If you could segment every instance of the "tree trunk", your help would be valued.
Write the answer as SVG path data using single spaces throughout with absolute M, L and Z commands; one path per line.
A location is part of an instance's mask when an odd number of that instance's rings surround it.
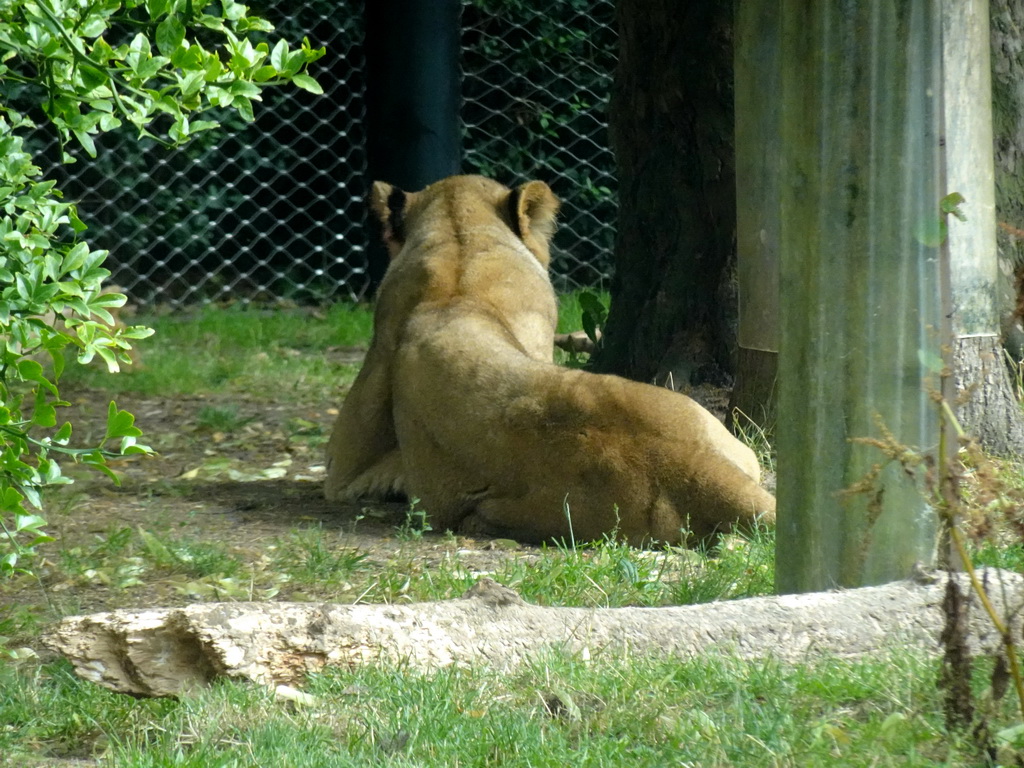
M 1005 41 L 997 46 L 993 10 L 989 0 L 959 0 L 943 7 L 944 39 L 944 85 L 947 191 L 962 194 L 965 220 L 949 216 L 949 256 L 952 305 L 945 314 L 952 324 L 957 413 L 962 427 L 992 453 L 1006 455 L 1024 452 L 1024 419 L 1004 362 L 999 333 L 1001 309 L 1010 281 L 1000 275 L 997 236 L 997 200 L 993 164 L 994 134 L 993 103 L 1006 103 L 992 87 L 994 68 L 989 60 L 1009 56 Z M 1019 51 L 1020 31 L 1016 27 L 1013 44 Z M 1019 210 L 1024 202 L 1018 197 L 1009 202 Z M 1024 192 L 1014 174 L 1011 185 Z M 998 90 L 1005 95 L 1006 82 Z M 1021 120 L 1019 101 L 1016 119 Z
M 942 604 L 946 574 L 882 586 L 837 592 L 758 598 L 684 607 L 599 609 L 542 607 L 526 604 L 517 594 L 485 578 L 461 600 L 403 605 L 347 605 L 280 603 L 195 604 L 182 608 L 116 612 L 65 618 L 49 636 L 47 644 L 68 657 L 80 676 L 118 692 L 144 696 L 177 696 L 224 676 L 280 685 L 300 685 L 307 674 L 326 667 L 382 662 L 401 663 L 420 670 L 456 665 L 484 664 L 507 672 L 553 647 L 584 657 L 607 651 L 627 659 L 640 653 L 688 658 L 716 651 L 745 658 L 768 658 L 799 664 L 811 654 L 851 657 L 892 648 L 896 643 L 936 652 L 944 620 Z M 968 633 L 974 652 L 997 653 L 1002 641 L 978 605 L 963 574 L 955 576 L 972 606 Z M 1008 572 L 990 571 L 982 575 L 1001 616 L 1024 602 L 1024 577 Z
M 986 451 L 1000 456 L 1021 455 L 1024 444 L 1024 421 L 1014 388 L 1011 384 L 998 338 L 993 336 L 957 337 L 954 346 L 954 366 L 958 399 L 957 416 L 966 433 L 977 440 Z
M 1000 280 L 997 285 L 997 306 L 1001 319 L 1002 340 L 1014 360 L 1024 359 L 1024 330 L 1021 326 L 1024 311 L 1024 48 L 1021 43 L 1024 26 L 1024 0 L 990 0 L 990 26 L 996 217 L 1000 225 L 997 231 L 997 240 Z M 999 383 L 994 393 L 985 392 L 982 399 L 976 399 L 967 405 L 980 411 L 977 417 L 983 427 L 982 444 L 991 451 L 1002 454 L 1024 454 L 1024 431 L 1020 408 L 1005 370 L 1002 350 L 995 348 L 970 357 L 981 364 L 990 352 L 997 360 L 989 359 L 982 379 L 997 378 Z M 979 379 L 969 368 L 961 378 L 967 387 Z M 965 420 L 970 423 L 977 416 L 970 412 Z M 986 414 L 985 408 L 994 409 Z
M 728 307 L 728 267 L 734 246 L 735 196 L 733 161 L 732 25 L 734 3 L 709 0 L 681 3 L 670 0 L 620 0 L 617 7 L 620 48 L 610 115 L 611 142 L 616 154 L 620 189 L 615 278 L 612 284 L 612 306 L 603 344 L 592 364 L 597 371 L 611 371 L 642 381 L 661 380 L 671 371 L 676 385 L 721 379 L 720 371 L 732 371 L 735 307 Z
M 736 374 L 726 417 L 726 425 L 731 429 L 742 428 L 745 423 L 752 423 L 771 435 L 776 421 L 776 400 L 778 365 L 778 353 L 774 352 L 747 348 L 740 346 L 737 350 Z
M 1013 281 L 1014 272 L 1024 266 L 1024 44 L 1024 0 L 990 0 L 991 69 L 992 75 L 993 132 L 995 155 L 996 214 L 1001 226 L 997 233 L 1001 274 L 1005 279 L 1000 283 L 999 305 L 1004 318 L 1004 337 L 1010 329 L 1007 325 L 1016 303 Z M 1018 328 L 1007 341 L 1012 343 L 1009 350 L 1019 359 L 1024 356 L 1024 336 Z
M 737 222 L 737 276 L 739 299 L 737 366 L 725 424 L 731 428 L 742 427 L 748 420 L 770 433 L 775 424 L 780 310 L 779 269 L 781 221 L 780 211 L 781 95 L 781 15 L 778 0 L 745 0 L 736 5 L 734 71 Z

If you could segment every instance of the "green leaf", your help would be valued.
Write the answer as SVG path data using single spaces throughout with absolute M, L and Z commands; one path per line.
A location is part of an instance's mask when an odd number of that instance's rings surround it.
M 151 19 L 156 20 L 166 13 L 169 0 L 146 0 L 145 4 Z
M 313 49 L 308 38 L 304 36 L 302 41 L 301 50 L 302 53 L 307 62 L 313 62 L 325 56 L 326 52 L 326 48 L 322 46 L 318 49 Z
M 84 242 L 79 242 L 70 249 L 64 256 L 60 269 L 61 276 L 65 275 L 74 270 L 80 269 L 86 262 L 89 252 L 88 245 Z
M 181 45 L 171 54 L 171 64 L 183 70 L 202 70 L 205 66 L 203 59 L 203 50 L 199 44 L 191 45 L 186 41 L 183 41 Z
M 287 56 L 289 47 L 287 43 L 284 39 L 280 39 L 274 46 L 270 54 L 270 64 L 279 72 L 284 73 L 287 69 Z
M 17 514 L 14 516 L 15 524 L 15 532 L 35 531 L 41 527 L 46 525 L 46 520 L 40 516 L 35 514 Z
M 65 358 L 60 348 L 53 347 L 48 350 L 50 354 L 53 363 L 54 377 L 54 381 L 59 381 L 60 378 L 65 368 Z
M 204 73 L 204 78 L 209 84 L 220 78 L 224 71 L 223 65 L 218 56 L 212 54 L 205 60 Z M 214 100 L 210 98 L 211 103 Z
M 108 26 L 107 20 L 100 16 L 91 16 L 86 19 L 79 29 L 80 34 L 83 38 L 90 39 L 95 38 L 101 35 L 107 30 Z
M 114 292 L 100 294 L 88 302 L 88 306 L 93 309 L 100 307 L 121 307 L 127 302 L 127 297 L 125 294 Z
M 92 138 L 86 131 L 74 130 L 72 132 L 82 146 L 90 157 L 95 158 L 97 154 L 96 148 Z
M 82 463 L 88 466 L 92 469 L 100 472 L 109 478 L 116 486 L 120 486 L 120 479 L 116 473 L 108 467 L 102 454 L 96 452 L 82 456 Z
M 116 57 L 115 52 L 103 38 L 98 38 L 93 44 L 91 53 L 94 61 L 100 64 L 105 64 L 110 60 Z
M 105 363 L 109 373 L 116 373 L 120 372 L 120 368 L 119 363 L 113 351 L 108 346 L 96 346 L 96 352 Z
M 38 427 L 47 428 L 56 426 L 56 411 L 54 407 L 46 398 L 45 392 L 42 388 L 36 389 L 36 395 L 31 420 L 31 424 Z
M 581 291 L 578 296 L 578 301 L 582 311 L 593 316 L 602 322 L 607 313 L 605 306 L 597 295 L 589 291 Z
M 126 437 L 137 437 L 142 435 L 142 431 L 134 426 L 134 416 L 126 411 L 118 410 L 115 403 L 112 400 L 109 406 L 105 440 Z
M 193 135 L 200 131 L 211 130 L 219 127 L 219 123 L 212 121 L 194 121 L 191 125 L 191 134 Z
M 999 730 L 995 735 L 996 742 L 1001 746 L 1014 747 L 1019 747 L 1024 744 L 1024 724 L 1018 723 L 1018 724 Z
M 231 99 L 231 104 L 238 112 L 241 117 L 247 122 L 254 122 L 255 118 L 252 105 L 250 100 L 243 96 L 236 96 Z
M 43 378 L 42 373 L 43 369 L 41 365 L 34 360 L 26 359 L 19 362 L 17 366 L 19 376 L 24 380 L 30 380 L 38 381 Z
M 35 382 L 41 386 L 40 393 L 44 389 L 49 391 L 56 396 L 58 391 L 54 384 L 48 380 L 41 365 L 34 360 L 28 359 L 23 359 L 17 363 L 17 368 L 19 376 L 22 380 Z
M 292 77 L 292 82 L 297 86 L 309 92 L 319 95 L 325 93 L 319 83 L 313 78 L 304 74 L 297 74 Z
M 183 97 L 188 98 L 200 93 L 204 86 L 203 72 L 200 70 L 192 70 L 180 79 L 180 90 Z
M 238 80 L 230 84 L 228 89 L 234 96 L 243 96 L 250 99 L 260 100 L 261 90 L 258 86 L 242 80 Z
M 131 326 L 122 330 L 120 336 L 121 338 L 132 339 L 144 339 L 153 336 L 155 332 L 154 329 L 143 326 Z
M 223 18 L 234 21 L 244 18 L 248 9 L 245 5 L 238 3 L 233 0 L 223 0 Z
M 175 15 L 170 15 L 159 24 L 156 31 L 156 42 L 159 52 L 165 56 L 171 57 L 182 44 L 185 36 L 185 28 L 179 19 Z
M 597 333 L 598 327 L 592 314 L 584 313 L 581 318 L 583 329 L 589 339 L 596 344 L 597 342 Z
M 966 201 L 963 195 L 957 192 L 953 192 L 942 198 L 940 202 L 940 208 L 945 214 L 956 213 L 957 208 Z
M 80 219 L 77 214 L 76 208 L 73 205 L 69 210 L 69 221 L 70 225 L 75 232 L 79 234 L 87 229 L 87 227 Z
M 149 40 L 143 33 L 138 33 L 132 40 L 128 47 L 128 55 L 125 56 L 127 63 L 134 68 L 132 61 L 138 62 L 147 59 L 151 56 L 151 45 Z
M 253 74 L 253 80 L 256 82 L 266 82 L 273 79 L 278 76 L 278 71 L 274 66 L 266 65 L 257 69 Z
M 81 65 L 78 70 L 85 88 L 91 91 L 105 84 L 109 81 L 109 77 L 102 71 L 94 67 L 87 65 Z
M 116 129 L 122 125 L 122 120 L 111 114 L 104 114 L 101 118 L 99 124 L 101 131 L 108 132 Z
M 179 115 L 170 128 L 168 133 L 172 140 L 180 143 L 186 141 L 189 135 L 189 123 L 188 118 L 184 115 Z
M 26 514 L 23 506 L 24 496 L 13 487 L 8 486 L 0 489 L 0 510 L 13 514 Z
M 70 438 L 72 433 L 72 426 L 70 422 L 65 422 L 59 430 L 52 437 L 53 442 L 60 444 L 66 444 Z
M 590 340 L 597 344 L 599 340 L 598 331 L 604 325 L 607 318 L 607 309 L 596 294 L 588 291 L 584 291 L 577 295 L 582 314 L 581 319 L 584 331 Z

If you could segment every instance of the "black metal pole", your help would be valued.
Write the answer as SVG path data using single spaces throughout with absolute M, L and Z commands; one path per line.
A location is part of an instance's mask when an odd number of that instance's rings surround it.
M 441 178 L 459 173 L 461 163 L 459 42 L 461 5 L 459 0 L 365 0 L 366 114 L 367 158 L 369 179 L 386 181 L 408 191 L 416 191 Z M 370 252 L 370 275 L 375 284 L 386 267 L 386 254 L 376 248 Z

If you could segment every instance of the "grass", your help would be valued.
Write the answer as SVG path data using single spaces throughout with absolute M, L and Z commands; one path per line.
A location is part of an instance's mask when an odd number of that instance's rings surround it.
M 0 664 L 0 753 L 18 765 L 31 765 L 27 758 L 98 759 L 106 766 L 364 765 L 383 760 L 412 765 L 624 765 L 665 765 L 706 751 L 691 733 L 696 718 L 722 761 L 738 752 L 732 744 L 748 737 L 733 734 L 733 703 L 750 675 L 739 665 L 713 682 L 690 662 L 623 661 L 598 653 L 590 664 L 554 654 L 508 679 L 483 669 L 442 671 L 429 675 L 393 667 L 329 671 L 311 678 L 304 690 L 317 698 L 313 707 L 298 707 L 274 700 L 265 689 L 226 682 L 177 702 L 131 700 L 77 679 L 63 662 Z M 287 599 L 390 602 L 458 597 L 483 574 L 473 566 L 473 553 L 459 550 L 449 538 L 423 531 L 398 536 L 398 547 L 390 557 L 371 556 L 346 542 L 346 533 L 317 526 L 291 532 L 264 548 L 262 557 L 247 559 L 227 545 L 190 536 L 167 522 L 154 521 L 153 529 L 114 527 L 83 542 L 65 542 L 47 581 L 69 579 L 80 586 L 100 584 L 122 595 L 164 583 L 191 599 L 268 599 L 281 591 Z M 528 600 L 550 605 L 659 605 L 768 591 L 773 541 L 767 532 L 753 540 L 731 539 L 715 558 L 683 550 L 641 551 L 607 540 L 588 547 L 545 547 L 523 557 L 504 558 L 491 576 L 519 591 Z M 42 626 L 34 616 L 11 616 L 0 632 L 33 636 Z M 424 563 L 424 541 L 453 544 L 436 563 Z M 707 694 L 718 702 L 712 715 L 699 700 Z M 764 722 L 755 729 L 757 736 L 774 726 Z M 793 744 L 812 737 L 794 733 Z M 716 660 L 707 670 L 726 669 Z M 413 506 L 410 526 L 418 525 Z
M 205 406 L 199 409 L 196 420 L 197 429 L 215 432 L 233 432 L 250 422 L 253 418 L 241 416 L 237 405 L 228 405 L 224 406 Z
M 763 470 L 775 473 L 775 455 L 772 434 L 775 424 L 763 426 L 741 410 L 736 409 L 733 415 L 733 428 L 738 438 L 753 450 Z
M 314 697 L 311 703 L 298 706 L 275 700 L 269 688 L 226 682 L 176 701 L 129 699 L 76 679 L 63 662 L 0 671 L 0 751 L 14 765 L 29 765 L 27 757 L 95 758 L 110 767 L 177 766 L 288 766 L 292 768 L 377 765 L 420 766 L 755 766 L 974 765 L 979 757 L 943 732 L 934 683 L 935 663 L 905 648 L 868 662 L 824 658 L 800 667 L 785 667 L 770 661 L 746 662 L 723 656 L 682 660 L 632 658 L 627 662 L 612 652 L 597 652 L 588 662 L 553 651 L 508 676 L 485 669 L 450 668 L 427 674 L 399 667 L 331 669 L 311 677 L 304 691 Z
M 356 766 L 380 763 L 425 766 L 659 766 L 666 765 L 745 766 L 975 765 L 979 757 L 943 728 L 935 658 L 905 647 L 881 657 L 856 661 L 808 657 L 808 663 L 793 668 L 768 661 L 747 662 L 721 655 L 685 660 L 623 658 L 607 648 L 586 661 L 553 651 L 510 676 L 482 668 L 419 672 L 399 667 L 332 669 L 311 677 L 302 689 L 315 698 L 309 706 L 277 701 L 268 689 L 226 681 L 177 701 L 139 701 L 109 693 L 74 676 L 64 662 L 0 664 L 0 756 L 0 765 L 34 765 L 27 758 L 97 759 L 102 766 Z M 291 532 L 265 548 L 265 557 L 247 560 L 221 544 L 192 541 L 179 533 L 118 528 L 96 537 L 93 544 L 68 551 L 68 570 L 118 573 L 127 565 L 139 580 L 118 587 L 126 592 L 161 579 L 178 584 L 182 573 L 193 580 L 193 598 L 229 600 L 271 597 L 275 584 L 288 599 L 389 602 L 457 597 L 483 574 L 473 569 L 471 555 L 454 547 L 436 562 L 425 564 L 421 543 L 446 539 L 428 532 L 401 540 L 391 558 L 373 557 L 346 543 L 346 533 L 313 527 Z M 764 593 L 771 589 L 773 534 L 765 531 L 751 539 L 729 538 L 715 556 L 681 550 L 641 551 L 607 540 L 588 547 L 547 547 L 503 561 L 491 575 L 535 603 L 584 606 L 663 605 Z M 1003 710 L 994 721 L 1012 724 L 1014 713 Z M 0 632 L 26 630 L 0 622 Z M 39 622 L 28 622 L 28 631 L 39 632 Z
M 352 529 L 316 525 L 279 529 L 281 534 L 256 541 L 224 540 L 204 529 L 202 515 L 171 517 L 162 507 L 189 495 L 184 480 L 163 478 L 148 487 L 143 522 L 114 521 L 47 545 L 39 580 L 25 576 L 0 584 L 0 766 L 275 766 L 786 766 L 969 766 L 985 762 L 954 734 L 945 733 L 935 657 L 907 648 L 863 661 L 811 658 L 796 668 L 717 655 L 684 660 L 625 658 L 607 648 L 585 661 L 554 650 L 511 675 L 483 668 L 441 670 L 427 674 L 398 666 L 327 670 L 310 677 L 302 689 L 314 697 L 309 705 L 277 700 L 269 689 L 225 681 L 176 701 L 130 699 L 81 680 L 62 662 L 33 656 L 41 634 L 55 616 L 113 605 L 151 605 L 206 600 L 270 600 L 391 603 L 456 598 L 485 574 L 537 604 L 598 607 L 675 605 L 767 594 L 773 590 L 774 531 L 724 539 L 716 552 L 634 550 L 613 540 L 526 549 L 498 540 L 492 546 L 513 550 L 502 558 L 432 530 L 414 503 L 385 546 L 361 546 Z M 153 318 L 158 335 L 141 349 L 144 367 L 112 378 L 89 371 L 74 374 L 83 385 L 162 397 L 211 393 L 333 402 L 358 369 L 337 351 L 367 345 L 371 318 L 367 309 L 338 306 L 319 314 L 211 308 L 193 316 Z M 251 412 L 219 401 L 198 408 L 193 419 L 203 442 L 224 446 L 213 436 L 252 431 Z M 325 440 L 320 423 L 290 416 L 280 441 L 291 451 Z M 985 544 L 978 561 L 1023 570 L 1024 548 Z M 76 485 L 57 519 L 87 519 L 91 501 Z M 560 331 L 580 328 L 579 302 L 568 296 L 560 305 Z M 770 443 L 763 432 L 747 435 L 763 461 L 770 458 Z M 1020 716 L 1002 709 L 991 719 L 995 728 L 1012 725 Z M 976 676 L 980 690 L 986 678 L 983 661 Z M 234 449 L 249 451 L 244 433 Z
M 372 310 L 369 306 L 338 303 L 316 313 L 305 310 L 268 310 L 257 307 L 204 308 L 195 312 L 152 317 L 142 316 L 130 318 L 130 323 L 151 326 L 156 332 L 153 337 L 136 343 L 142 364 L 126 367 L 120 375 L 112 376 L 97 367 L 68 366 L 64 380 L 110 391 L 112 395 L 128 391 L 151 396 L 192 395 L 199 393 L 269 393 L 289 395 L 306 395 L 344 391 L 358 373 L 358 365 L 337 352 L 369 345 L 372 329 Z M 559 332 L 579 330 L 583 325 L 577 293 L 559 297 Z M 229 431 L 239 425 L 230 410 L 211 408 L 198 414 L 212 431 Z M 599 296 L 607 304 L 608 294 Z
M 580 291 L 559 295 L 559 316 L 557 331 L 561 334 L 581 330 L 583 326 L 582 317 L 583 311 L 580 305 L 579 297 Z M 596 296 L 606 308 L 610 305 L 610 294 L 606 292 L 596 292 Z
M 313 587 L 327 587 L 334 588 L 345 583 L 364 567 L 367 555 L 354 547 L 339 546 L 328 538 L 320 527 L 294 531 L 284 540 L 274 545 L 275 555 L 270 564 L 271 570 L 276 573 L 286 574 L 289 582 L 300 588 Z
M 362 305 L 336 304 L 322 312 L 265 310 L 257 308 L 206 308 L 191 314 L 131 318 L 131 323 L 153 326 L 156 335 L 136 344 L 142 363 L 113 377 L 94 367 L 69 366 L 64 377 L 70 381 L 107 389 L 113 394 L 128 391 L 157 396 L 228 392 L 271 393 L 299 393 L 322 392 L 326 382 L 333 392 L 352 381 L 359 365 L 332 361 L 332 350 L 368 345 L 372 328 L 372 310 Z

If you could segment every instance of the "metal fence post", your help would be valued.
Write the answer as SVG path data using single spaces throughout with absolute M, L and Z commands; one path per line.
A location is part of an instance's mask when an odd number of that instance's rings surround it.
M 383 180 L 409 191 L 416 191 L 439 179 L 459 172 L 461 167 L 459 37 L 461 4 L 459 0 L 367 0 L 365 10 L 365 53 L 367 73 L 366 118 L 368 181 Z M 373 243 L 370 254 L 370 274 L 375 283 L 382 276 L 387 259 L 381 246 Z

